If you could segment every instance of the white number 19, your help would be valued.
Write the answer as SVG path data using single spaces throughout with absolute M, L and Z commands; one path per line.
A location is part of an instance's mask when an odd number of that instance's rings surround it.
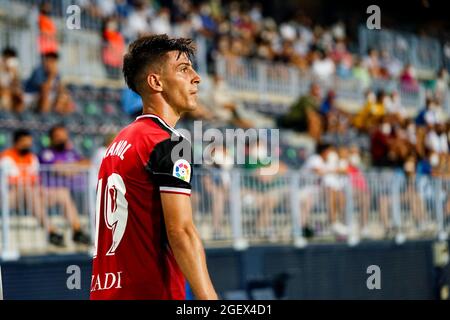
M 102 199 L 103 201 L 103 214 L 107 228 L 112 231 L 112 244 L 106 254 L 107 255 L 114 255 L 116 250 L 122 239 L 126 228 L 128 216 L 128 203 L 125 197 L 126 189 L 124 182 L 121 176 L 115 173 L 113 173 L 108 177 L 104 192 L 102 194 L 103 179 L 98 180 L 96 203 L 96 215 L 95 222 L 96 230 L 95 238 L 94 259 L 97 255 L 99 233 L 100 211 Z

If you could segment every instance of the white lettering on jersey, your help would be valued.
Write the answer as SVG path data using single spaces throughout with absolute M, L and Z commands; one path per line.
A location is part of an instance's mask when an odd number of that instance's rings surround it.
M 126 152 L 130 149 L 132 145 L 130 144 L 125 140 L 122 140 L 118 142 L 115 142 L 110 146 L 105 154 L 104 158 L 108 157 L 109 156 L 116 156 L 120 157 L 121 160 L 124 160 L 124 156 Z
M 91 292 L 104 290 L 108 290 L 113 288 L 116 289 L 121 289 L 121 275 L 124 271 L 118 271 L 120 272 L 112 273 L 106 273 L 102 274 L 92 275 L 91 280 Z

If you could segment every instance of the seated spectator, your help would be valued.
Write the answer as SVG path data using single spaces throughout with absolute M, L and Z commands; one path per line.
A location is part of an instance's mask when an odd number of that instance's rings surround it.
M 313 55 L 313 61 L 311 67 L 312 74 L 315 79 L 321 81 L 326 81 L 330 80 L 335 73 L 336 69 L 335 65 L 333 61 L 325 52 L 321 50 L 322 51 L 316 51 Z
M 72 238 L 74 242 L 88 244 L 90 238 L 82 231 L 77 206 L 72 198 L 71 191 L 85 191 L 87 187 L 87 180 L 84 175 L 80 175 L 80 171 L 86 170 L 90 163 L 90 161 L 81 157 L 73 148 L 69 140 L 69 136 L 67 131 L 62 125 L 56 125 L 49 131 L 50 147 L 42 150 L 39 156 L 40 163 L 47 170 L 43 171 L 49 176 L 44 176 L 45 186 L 52 196 L 48 200 L 57 200 L 63 207 L 72 228 Z M 49 205 L 55 205 L 52 201 Z M 67 167 L 68 163 L 73 166 Z
M 376 95 L 371 91 L 366 92 L 366 101 L 364 106 L 356 115 L 353 120 L 355 127 L 363 131 L 370 132 L 373 127 L 377 124 L 379 119 L 384 116 L 386 112 L 384 104 L 385 100 L 385 95 L 384 91 L 380 90 Z
M 0 62 L 0 109 L 21 113 L 24 109 L 24 100 L 19 73 L 19 63 L 16 51 L 11 48 L 5 48 L 2 53 L 2 56 Z
M 408 63 L 404 68 L 400 76 L 400 83 L 403 89 L 410 91 L 418 91 L 419 89 L 419 85 L 417 80 L 416 77 L 415 71 L 412 65 Z
M 63 237 L 56 230 L 49 220 L 47 209 L 43 200 L 46 195 L 45 190 L 40 187 L 39 178 L 39 162 L 37 156 L 32 153 L 32 149 L 33 139 L 31 133 L 25 130 L 16 130 L 13 136 L 13 146 L 2 153 L 0 159 L 1 169 L 5 171 L 8 178 L 9 196 L 9 207 L 13 210 L 23 210 L 31 212 L 38 220 L 41 227 L 45 227 L 48 234 L 48 239 L 50 243 L 58 246 L 63 246 Z
M 369 73 L 372 78 L 378 78 L 382 75 L 381 71 L 379 55 L 378 51 L 375 49 L 369 49 L 368 51 L 368 55 L 364 58 L 363 62 L 363 66 L 367 69 Z
M 308 94 L 300 97 L 291 107 L 287 114 L 279 119 L 279 125 L 283 127 L 290 128 L 302 132 L 307 131 L 313 139 L 319 140 L 323 130 L 319 110 L 321 95 L 320 87 L 317 83 L 312 83 Z
M 272 239 L 276 236 L 273 231 L 273 221 L 275 209 L 289 189 L 284 188 L 282 177 L 287 170 L 286 166 L 283 162 L 273 159 L 274 155 L 269 155 L 267 147 L 267 142 L 259 138 L 255 141 L 250 141 L 246 154 L 244 167 L 247 171 L 246 178 L 247 182 L 242 191 L 241 197 L 250 204 L 257 207 L 258 211 L 258 215 L 255 224 L 255 228 L 261 236 Z M 270 174 L 262 174 L 265 172 Z
M 241 105 L 236 102 L 231 92 L 222 78 L 217 73 L 213 77 L 213 82 L 212 87 L 207 94 L 200 97 L 200 103 L 206 108 L 205 113 L 207 118 L 211 118 L 220 125 L 230 124 L 234 126 L 243 128 L 245 129 L 254 127 L 253 122 L 245 117 L 245 113 Z
M 118 23 L 117 19 L 113 17 L 108 17 L 110 18 L 105 19 L 102 30 L 102 61 L 105 67 L 107 74 L 108 78 L 115 79 L 119 79 L 122 75 L 121 71 L 123 59 L 123 56 L 125 52 L 125 43 L 124 39 L 122 35 L 118 29 Z
M 327 94 L 320 107 L 320 113 L 323 118 L 322 121 L 324 127 L 324 131 L 328 133 L 344 134 L 347 129 L 349 122 L 350 116 L 345 112 L 337 107 L 336 100 L 336 94 L 333 90 L 329 90 Z
M 42 64 L 34 70 L 30 77 L 27 81 L 25 85 L 26 99 L 28 103 L 37 105 L 37 110 L 40 112 L 45 113 L 53 111 L 63 114 L 68 114 L 74 111 L 74 104 L 67 90 L 63 84 L 59 75 L 58 62 L 59 55 L 56 53 L 47 53 L 42 58 Z
M 330 214 L 330 221 L 332 229 L 338 236 L 344 236 L 348 235 L 348 228 L 342 221 L 343 215 L 344 201 L 343 184 L 338 174 L 346 172 L 347 168 L 341 171 L 339 167 L 339 156 L 334 147 L 330 145 L 321 143 L 317 145 L 317 151 L 307 159 L 301 170 L 304 175 L 312 174 L 321 178 L 320 182 L 310 183 L 316 187 L 307 186 L 300 189 L 302 220 L 301 222 L 305 232 L 310 233 L 310 228 L 308 224 L 311 208 L 320 200 L 319 195 L 322 194 L 325 198 L 328 206 L 327 210 Z M 319 186 L 323 181 L 324 191 Z
M 357 57 L 354 65 L 352 69 L 352 75 L 354 79 L 358 81 L 363 89 L 367 89 L 370 85 L 371 83 L 371 78 L 370 74 L 368 70 L 363 64 L 361 59 Z
M 401 61 L 395 57 L 390 55 L 389 51 L 384 49 L 381 53 L 380 65 L 381 69 L 381 74 L 383 78 L 392 79 L 396 79 L 399 77 L 403 67 Z
M 435 126 L 429 127 L 428 132 L 425 139 L 425 146 L 430 150 L 435 152 L 439 154 L 449 154 L 449 142 L 447 134 L 445 131 L 445 124 L 436 124 Z
M 234 165 L 234 160 L 230 152 L 225 145 L 218 144 L 212 147 L 210 158 L 207 163 L 208 174 L 203 176 L 202 180 L 204 187 L 204 191 L 211 197 L 213 234 L 213 239 L 220 239 L 225 237 L 223 225 L 226 223 L 224 219 L 225 212 L 230 210 L 226 206 L 229 195 L 231 179 L 230 171 Z
M 40 55 L 45 55 L 49 53 L 54 53 L 58 52 L 58 48 L 57 31 L 56 25 L 50 16 L 52 8 L 51 3 L 47 1 L 43 1 L 40 7 L 38 19 L 39 39 L 38 37 L 39 51 Z
M 391 162 L 389 156 L 392 139 L 393 132 L 392 125 L 386 117 L 381 120 L 379 124 L 376 128 L 371 135 L 371 144 L 370 149 L 371 155 L 372 165 L 376 167 L 383 167 L 391 165 Z
M 394 116 L 399 122 L 406 118 L 407 113 L 405 108 L 401 103 L 400 95 L 397 91 L 393 91 L 388 99 L 385 100 L 385 105 L 386 113 Z
M 446 68 L 443 67 L 439 70 L 438 75 L 436 80 L 435 89 L 435 94 L 437 98 L 438 99 L 442 101 L 445 99 L 445 95 L 448 93 L 449 89 L 449 74 Z

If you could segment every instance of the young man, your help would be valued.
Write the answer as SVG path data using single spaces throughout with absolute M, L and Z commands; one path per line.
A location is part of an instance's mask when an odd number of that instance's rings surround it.
M 197 299 L 217 299 L 207 268 L 203 246 L 193 222 L 190 198 L 192 169 L 190 162 L 190 143 L 173 128 L 183 112 L 195 110 L 197 103 L 197 94 L 200 78 L 193 68 L 190 58 L 194 51 L 189 39 L 171 39 L 164 35 L 155 35 L 140 38 L 130 45 L 129 51 L 124 58 L 123 73 L 128 86 L 143 98 L 143 114 L 119 133 L 108 149 L 100 167 L 97 191 L 96 236 L 91 285 L 91 299 L 185 299 L 185 277 Z

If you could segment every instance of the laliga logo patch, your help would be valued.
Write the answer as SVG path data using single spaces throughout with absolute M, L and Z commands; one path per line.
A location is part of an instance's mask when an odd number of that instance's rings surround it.
M 173 170 L 173 176 L 174 176 L 184 181 L 185 181 L 189 182 L 191 170 L 189 162 L 184 159 L 180 159 L 175 162 Z

